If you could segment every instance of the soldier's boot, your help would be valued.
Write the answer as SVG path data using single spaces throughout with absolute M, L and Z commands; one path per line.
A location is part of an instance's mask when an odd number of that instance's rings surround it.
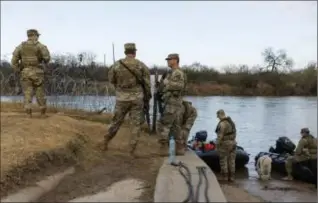
M 176 155 L 183 156 L 185 154 L 185 150 L 184 143 L 181 141 L 176 141 Z
M 43 119 L 44 118 L 46 117 L 46 108 L 41 108 L 40 115 Z
M 283 178 L 282 179 L 282 180 L 291 181 L 293 180 L 293 177 L 290 175 L 287 176 Z
M 228 173 L 221 172 L 220 177 L 217 179 L 220 181 L 228 181 Z
M 25 110 L 27 115 L 31 118 L 32 118 L 32 109 L 27 109 Z
M 129 155 L 135 158 L 137 157 L 135 152 L 137 145 L 138 144 L 131 144 L 129 152 Z
M 159 154 L 159 156 L 165 157 L 169 156 L 169 147 L 168 143 L 160 143 Z
M 108 150 L 108 146 L 112 138 L 110 136 L 106 135 L 105 137 L 104 135 L 103 149 L 105 151 L 107 151 Z
M 235 177 L 234 173 L 230 173 L 228 179 L 230 182 L 235 182 Z

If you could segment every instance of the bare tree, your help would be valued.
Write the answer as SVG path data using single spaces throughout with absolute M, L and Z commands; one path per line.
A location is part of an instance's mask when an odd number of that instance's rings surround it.
M 266 48 L 262 54 L 264 58 L 264 62 L 266 63 L 266 70 L 271 69 L 272 72 L 277 72 L 280 70 L 285 69 L 290 69 L 293 65 L 293 60 L 290 58 L 288 58 L 286 53 L 284 50 L 280 50 L 275 53 L 272 48 Z

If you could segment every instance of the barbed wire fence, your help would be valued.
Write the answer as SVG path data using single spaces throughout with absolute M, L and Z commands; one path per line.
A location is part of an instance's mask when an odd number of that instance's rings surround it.
M 98 72 L 100 68 L 75 67 L 71 68 L 59 67 L 49 67 L 45 69 L 44 85 L 49 104 L 58 107 L 76 108 L 94 111 L 104 108 L 106 112 L 111 112 L 115 102 L 112 96 L 114 91 L 113 87 L 106 81 L 101 82 L 93 77 L 88 77 L 88 71 L 90 75 L 100 74 Z M 19 75 L 14 73 L 8 68 L 2 68 L 0 70 L 1 97 L 3 98 L 7 97 L 9 101 L 11 100 L 18 101 L 22 101 L 23 94 Z

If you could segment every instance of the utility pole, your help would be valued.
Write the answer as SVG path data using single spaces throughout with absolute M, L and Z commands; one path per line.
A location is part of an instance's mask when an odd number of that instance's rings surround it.
M 115 52 L 114 43 L 112 43 L 112 50 L 113 58 L 113 62 L 115 62 Z
M 106 54 L 104 54 L 104 67 L 106 67 Z

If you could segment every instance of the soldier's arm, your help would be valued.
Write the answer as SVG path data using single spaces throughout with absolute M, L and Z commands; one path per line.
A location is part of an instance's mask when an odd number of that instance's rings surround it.
M 21 50 L 22 46 L 20 43 L 20 45 L 16 47 L 13 53 L 13 55 L 11 61 L 11 65 L 14 71 L 19 71 L 19 60 L 21 60 Z
M 118 64 L 116 61 L 110 68 L 108 72 L 108 79 L 110 83 L 116 87 L 116 79 L 115 75 L 116 71 L 115 73 L 116 70 L 115 70 L 118 65 Z
M 225 122 L 221 122 L 220 124 L 220 128 L 218 133 L 217 136 L 217 144 L 221 144 L 221 143 L 223 139 L 224 133 L 225 133 L 226 123 Z
M 171 91 L 181 91 L 185 88 L 184 87 L 185 80 L 183 72 L 179 71 L 173 71 L 173 72 L 169 81 L 167 85 L 166 86 L 166 90 Z
M 192 108 L 191 115 L 190 115 L 185 124 L 185 130 L 186 128 L 189 132 L 192 127 L 197 117 L 197 112 L 195 108 L 193 106 Z
M 42 61 L 43 59 L 44 63 L 49 63 L 51 59 L 51 56 L 49 51 L 47 47 L 48 46 L 46 46 L 42 44 L 40 44 L 40 50 L 42 57 Z
M 301 155 L 306 144 L 306 140 L 304 139 L 300 139 L 300 140 L 297 146 L 295 151 L 295 155 Z
M 142 69 L 143 73 L 143 76 L 146 90 L 145 88 L 145 91 L 149 94 L 148 97 L 149 95 L 151 99 L 151 89 L 150 74 L 149 68 L 142 62 L 140 62 L 141 64 Z

